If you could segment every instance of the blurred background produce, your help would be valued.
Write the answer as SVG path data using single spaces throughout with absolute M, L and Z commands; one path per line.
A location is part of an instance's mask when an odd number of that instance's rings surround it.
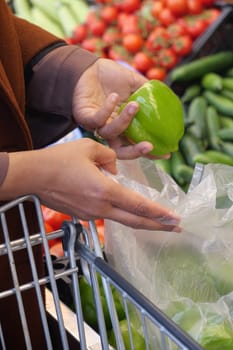
M 30 21 L 59 36 L 66 38 L 68 42 L 78 45 L 103 57 L 124 61 L 151 79 L 164 80 L 168 72 L 184 57 L 190 54 L 196 39 L 205 32 L 208 27 L 217 19 L 221 12 L 220 8 L 215 7 L 213 0 L 100 0 L 89 2 L 85 0 L 10 0 L 9 4 L 17 15 Z

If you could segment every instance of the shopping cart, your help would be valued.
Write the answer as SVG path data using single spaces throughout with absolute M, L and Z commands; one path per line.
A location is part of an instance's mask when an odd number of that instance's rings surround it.
M 130 349 L 138 349 L 138 344 L 133 344 L 133 338 L 131 327 L 132 307 L 140 323 L 140 331 L 145 343 L 144 349 L 168 350 L 179 349 L 198 350 L 202 349 L 190 336 L 183 331 L 121 276 L 107 263 L 99 243 L 96 228 L 94 222 L 89 222 L 89 229 L 83 227 L 77 219 L 65 222 L 60 230 L 46 234 L 40 202 L 36 196 L 30 195 L 15 200 L 1 207 L 0 212 L 2 230 L 6 242 L 0 245 L 0 256 L 6 255 L 9 261 L 14 287 L 0 292 L 0 302 L 13 294 L 17 297 L 18 307 L 27 349 L 33 349 L 31 343 L 31 336 L 25 314 L 22 298 L 23 293 L 29 289 L 35 289 L 46 341 L 47 349 L 90 349 L 95 350 L 112 348 L 108 343 L 108 338 L 101 301 L 99 279 L 100 275 L 108 307 L 117 349 L 125 349 L 113 298 L 112 287 L 116 289 L 121 297 L 127 321 Z M 79 282 L 80 272 L 87 279 L 92 287 L 96 306 L 99 328 L 98 332 L 94 331 L 84 320 L 80 295 Z M 15 266 L 14 253 L 20 250 L 26 250 L 29 257 L 33 280 L 29 283 L 20 285 Z M 23 238 L 10 242 L 7 221 L 7 212 L 13 208 L 18 210 L 23 230 Z M 38 279 L 33 253 L 33 248 L 36 244 L 43 246 L 46 272 L 44 277 Z M 25 206 L 28 201 L 34 204 L 39 227 L 39 233 L 29 232 L 27 220 L 25 213 Z M 64 256 L 57 259 L 50 255 L 49 241 L 55 239 L 61 239 L 63 243 Z M 5 345 L 3 329 L 0 324 L 0 344 L 2 348 L 8 350 Z M 46 300 L 45 305 L 41 294 L 41 285 L 46 285 Z M 72 305 L 71 309 L 66 302 L 67 298 Z

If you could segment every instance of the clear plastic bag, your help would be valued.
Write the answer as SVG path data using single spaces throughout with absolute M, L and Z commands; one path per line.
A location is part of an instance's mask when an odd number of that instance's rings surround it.
M 135 230 L 115 222 L 106 221 L 105 236 L 105 252 L 110 264 L 148 298 L 164 311 L 171 318 L 198 341 L 206 349 L 222 350 L 233 349 L 233 213 L 233 168 L 229 166 L 220 164 L 196 165 L 188 193 L 183 192 L 171 177 L 155 166 L 155 162 L 143 159 L 135 161 L 120 161 L 118 165 L 119 174 L 113 178 L 122 184 L 143 194 L 149 198 L 175 210 L 181 217 L 181 225 L 184 231 L 179 234 L 172 232 Z

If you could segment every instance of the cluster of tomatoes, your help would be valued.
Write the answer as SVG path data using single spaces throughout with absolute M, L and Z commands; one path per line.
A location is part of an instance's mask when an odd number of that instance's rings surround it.
M 45 231 L 48 235 L 55 232 L 55 231 L 60 230 L 64 221 L 71 221 L 72 217 L 68 215 L 58 211 L 56 211 L 43 205 L 41 206 L 43 218 L 44 219 Z M 48 242 L 50 250 L 51 255 L 53 255 L 59 257 L 63 256 L 64 254 L 61 238 L 57 238 L 55 239 L 49 239 Z M 100 244 L 103 245 L 104 243 L 104 220 L 102 219 L 96 219 L 95 222 Z M 88 223 L 80 220 L 80 222 L 84 227 L 88 228 Z
M 190 53 L 194 42 L 220 14 L 220 10 L 214 6 L 214 0 L 146 0 L 142 1 L 138 0 L 97 0 L 98 5 L 90 9 L 86 19 L 85 23 L 79 24 L 75 29 L 72 38 L 68 38 L 70 43 L 80 45 L 80 46 L 103 57 L 126 62 L 146 76 L 150 79 L 158 79 L 163 80 L 170 69 L 172 69 L 178 62 L 182 58 Z

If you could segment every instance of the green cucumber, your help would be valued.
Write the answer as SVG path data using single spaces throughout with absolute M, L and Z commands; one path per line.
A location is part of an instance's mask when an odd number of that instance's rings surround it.
M 221 76 L 215 73 L 208 73 L 204 75 L 201 81 L 202 86 L 206 89 L 213 91 L 221 91 L 223 87 L 222 78 Z
M 185 160 L 188 165 L 193 167 L 195 166 L 195 162 L 194 158 L 196 155 L 205 151 L 205 148 L 200 140 L 187 132 L 183 137 L 180 143 L 180 149 L 183 155 Z
M 229 98 L 220 95 L 211 91 L 205 90 L 203 93 L 203 95 L 211 105 L 212 105 L 216 108 L 219 113 L 222 113 L 228 116 L 232 116 L 233 118 L 233 100 L 232 102 Z
M 233 119 L 231 117 L 223 115 L 219 115 L 220 119 L 220 123 L 222 128 L 233 128 Z
M 183 178 L 183 177 L 178 174 L 177 169 L 178 169 L 180 165 L 185 165 L 185 160 L 181 152 L 179 151 L 172 153 L 171 158 L 171 172 L 173 177 L 177 182 L 181 186 L 185 184 L 186 182 Z
M 203 57 L 177 67 L 172 70 L 170 77 L 172 81 L 191 81 L 204 76 L 206 74 L 212 72 L 217 73 L 228 68 L 233 66 L 233 52 L 229 51 L 224 51 L 211 55 Z
M 220 151 L 214 150 L 206 150 L 205 152 L 197 154 L 194 157 L 194 161 L 197 162 L 205 164 L 214 163 L 224 164 L 228 165 L 233 166 L 233 158 L 230 156 Z
M 221 140 L 218 133 L 220 128 L 220 125 L 219 116 L 216 110 L 213 106 L 208 106 L 207 111 L 206 118 L 207 122 L 208 138 L 209 145 L 212 149 L 219 150 L 220 150 L 220 146 Z
M 221 95 L 230 99 L 233 101 L 233 90 L 231 90 L 223 88 L 221 91 Z
M 197 96 L 199 97 L 194 98 L 191 102 L 188 109 L 188 115 L 187 119 L 191 126 L 188 129 L 189 133 L 200 139 L 206 139 L 207 133 L 206 114 L 207 108 L 207 104 L 206 99 L 201 96 Z
M 233 91 L 233 78 L 224 78 L 223 77 L 222 82 L 223 87 L 232 91 Z
M 177 175 L 178 176 L 184 180 L 185 184 L 190 184 L 191 181 L 193 176 L 194 168 L 186 164 L 181 164 L 177 167 L 176 171 Z
M 232 159 L 233 161 L 233 143 L 229 142 L 222 142 L 221 147 L 222 151 L 227 155 L 229 155 Z
M 219 129 L 218 133 L 218 137 L 219 136 L 221 140 L 226 141 L 232 141 L 233 143 L 233 125 L 232 123 L 232 127 L 227 127 Z M 232 122 L 233 124 L 233 119 Z
M 228 69 L 226 73 L 226 76 L 231 77 L 233 78 L 233 67 L 232 67 Z
M 156 166 L 160 167 L 162 170 L 170 175 L 171 175 L 171 164 L 170 159 L 164 159 L 163 158 L 155 160 L 155 162 Z
M 185 92 L 184 93 L 181 98 L 181 101 L 184 103 L 190 102 L 192 99 L 200 95 L 201 89 L 200 85 L 199 84 L 196 84 L 192 85 L 186 88 Z

